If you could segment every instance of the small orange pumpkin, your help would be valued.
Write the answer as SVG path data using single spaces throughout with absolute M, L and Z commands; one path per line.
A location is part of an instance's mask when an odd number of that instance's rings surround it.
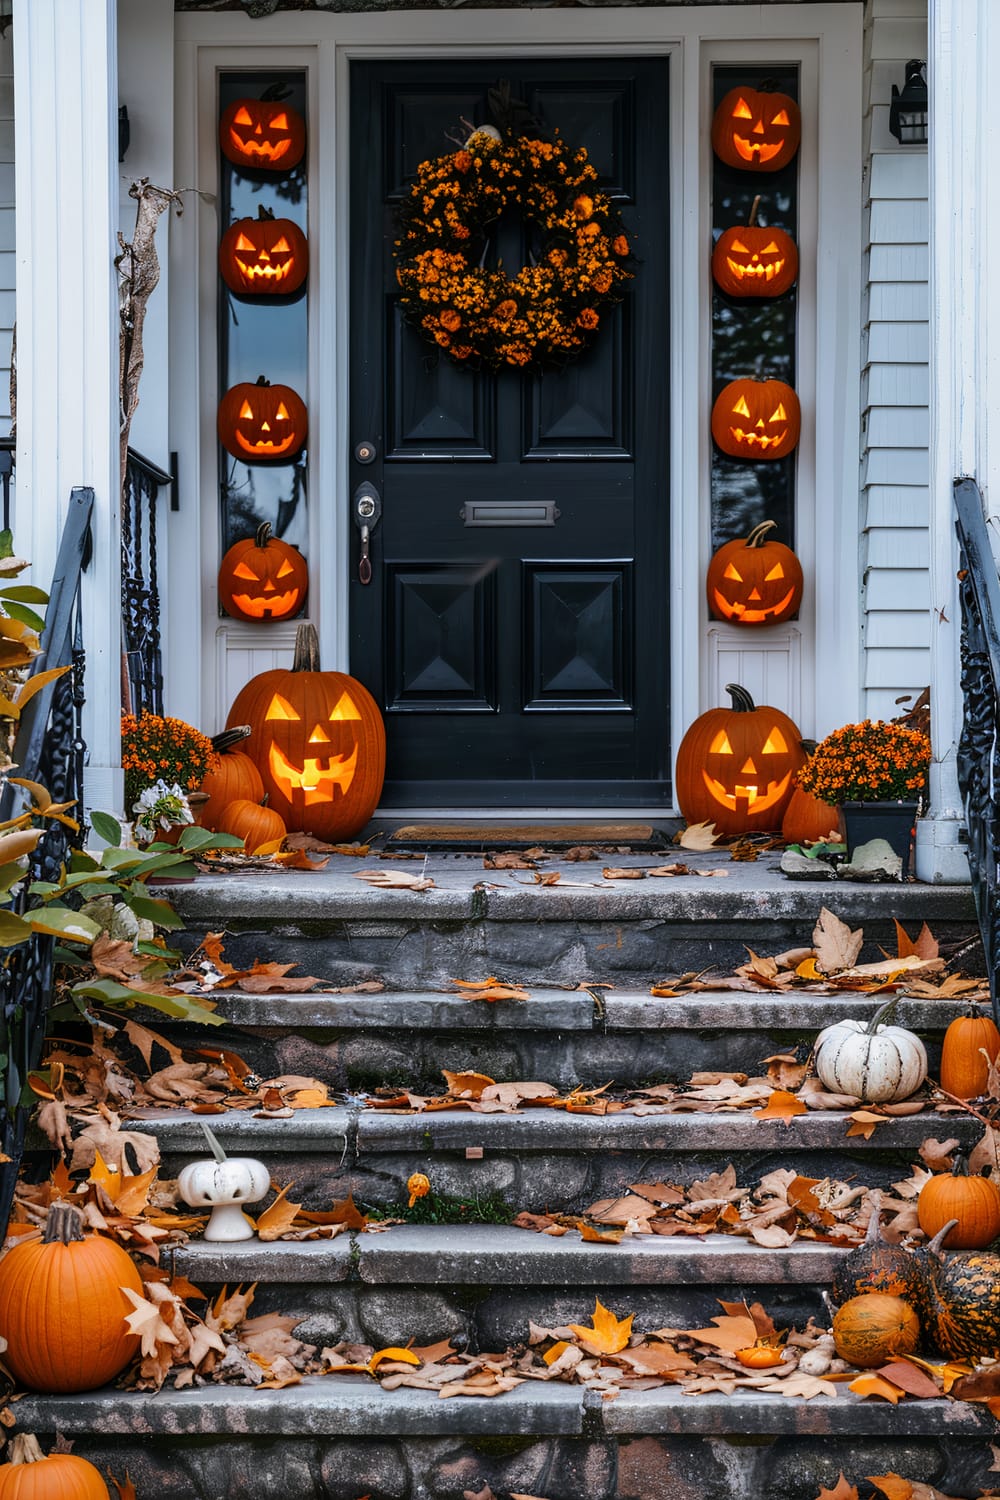
M 783 1346 L 759 1338 L 753 1345 L 735 1351 L 735 1359 L 746 1368 L 755 1369 L 771 1368 L 783 1362 Z
M 246 853 L 253 853 L 263 846 L 284 838 L 286 829 L 283 819 L 271 809 L 248 800 L 236 799 L 229 804 L 220 817 L 217 831 L 230 834 L 243 839 Z
M 733 706 L 711 709 L 694 721 L 681 740 L 676 763 L 676 797 L 687 823 L 712 822 L 720 834 L 778 830 L 792 791 L 793 772 L 805 761 L 800 732 L 788 716 L 771 706 L 757 707 L 748 691 L 735 683 L 726 686 Z
M 231 617 L 260 623 L 288 619 L 303 609 L 308 583 L 308 567 L 305 559 L 295 547 L 272 535 L 270 525 L 263 522 L 253 538 L 241 538 L 228 549 L 221 561 L 218 578 L 219 598 L 223 608 Z
M 784 294 L 795 284 L 798 272 L 798 250 L 792 237 L 782 229 L 759 226 L 755 222 L 760 199 L 759 194 L 754 200 L 746 226 L 737 226 L 723 231 L 714 248 L 712 259 L 712 274 L 717 286 L 729 296 L 740 298 L 775 298 Z
M 249 217 L 236 221 L 223 235 L 219 250 L 219 270 L 225 284 L 233 291 L 242 295 L 278 296 L 291 294 L 302 286 L 308 273 L 308 242 L 302 230 L 289 218 L 275 218 L 272 211 L 261 206 L 257 220 Z
M 760 380 L 744 377 L 728 383 L 719 394 L 713 406 L 711 421 L 712 436 L 721 451 L 730 456 L 752 461 L 776 460 L 792 452 L 798 443 L 801 429 L 801 411 L 797 395 L 789 384 L 776 380 Z
M 793 791 L 782 820 L 781 835 L 788 844 L 809 844 L 822 841 L 839 842 L 838 808 L 799 786 L 798 771 L 793 779 Z M 807 756 L 811 756 L 816 748 L 815 740 L 804 740 L 801 745 Z
M 940 1082 L 943 1089 L 960 1099 L 967 1100 L 983 1095 L 987 1092 L 990 1066 L 996 1065 L 1000 1052 L 1000 1031 L 988 1015 L 971 1012 L 953 1020 L 946 1029 L 943 1040 L 940 1069 Z
M 42 1239 L 15 1245 L 0 1262 L 0 1334 L 8 1341 L 3 1359 L 17 1381 L 42 1392 L 80 1392 L 100 1387 L 119 1373 L 139 1349 L 139 1338 L 130 1332 L 124 1318 L 135 1310 L 121 1289 L 126 1286 L 141 1296 L 144 1287 L 134 1262 L 117 1243 L 96 1233 L 84 1232 L 82 1213 L 68 1202 L 55 1202 L 50 1209 Z
M 236 100 L 223 112 L 220 122 L 220 148 L 226 159 L 239 167 L 284 173 L 297 165 L 305 152 L 305 123 L 303 117 L 279 98 L 265 96 L 259 99 L 241 98 Z
M 18 1432 L 11 1440 L 9 1462 L 0 1466 L 0 1500 L 109 1500 L 109 1491 L 98 1469 L 82 1457 L 66 1452 L 43 1454 L 36 1436 Z
M 917 1313 L 909 1303 L 898 1297 L 875 1292 L 862 1294 L 847 1301 L 835 1313 L 832 1325 L 835 1348 L 840 1357 L 861 1368 L 876 1368 L 895 1356 L 910 1354 L 917 1348 L 920 1336 L 920 1323 Z
M 230 388 L 223 396 L 217 411 L 217 429 L 221 444 L 234 456 L 248 463 L 290 462 L 304 445 L 309 431 L 306 405 L 291 387 L 282 384 L 272 385 L 262 374 L 255 383 L 242 382 Z
M 789 620 L 799 611 L 804 587 L 802 566 L 792 549 L 768 535 L 777 525 L 769 519 L 755 527 L 746 538 L 729 541 L 718 549 L 709 562 L 706 579 L 709 610 L 715 618 L 736 624 L 757 626 Z
M 762 88 L 738 87 L 731 90 L 723 97 L 714 114 L 711 137 L 714 153 L 726 164 L 740 170 L 774 172 L 786 166 L 794 157 L 799 147 L 801 135 L 801 116 L 798 104 L 787 94 Z
M 237 800 L 247 800 L 259 805 L 263 802 L 264 789 L 260 774 L 251 758 L 236 747 L 250 735 L 250 725 L 242 725 L 212 737 L 212 744 L 219 757 L 219 768 L 205 774 L 200 790 L 208 795 L 209 800 L 202 806 L 200 825 L 212 831 L 219 831 L 219 819 L 230 803 Z
M 941 1243 L 948 1250 L 982 1249 L 1000 1235 L 1000 1189 L 991 1178 L 984 1176 L 969 1176 L 966 1160 L 959 1152 L 955 1154 L 953 1171 L 938 1173 L 926 1180 L 917 1198 L 917 1214 L 920 1227 L 931 1240 L 952 1220 L 955 1224 L 944 1236 Z

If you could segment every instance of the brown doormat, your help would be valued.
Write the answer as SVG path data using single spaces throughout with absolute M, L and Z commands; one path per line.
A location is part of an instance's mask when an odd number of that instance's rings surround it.
M 540 846 L 548 848 L 593 845 L 659 846 L 666 842 L 665 835 L 649 824 L 632 822 L 552 822 L 524 823 L 483 821 L 479 822 L 412 823 L 398 827 L 387 837 L 386 844 L 456 850 Z

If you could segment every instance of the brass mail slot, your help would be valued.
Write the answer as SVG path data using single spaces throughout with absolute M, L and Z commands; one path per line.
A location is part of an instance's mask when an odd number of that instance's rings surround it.
M 459 513 L 466 527 L 552 527 L 561 514 L 558 507 L 551 501 L 471 501 L 462 506 Z

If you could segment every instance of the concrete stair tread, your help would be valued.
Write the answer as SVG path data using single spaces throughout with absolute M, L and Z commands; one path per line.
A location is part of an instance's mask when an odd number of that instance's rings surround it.
M 780 1435 L 784 1434 L 977 1437 L 995 1435 L 995 1420 L 985 1406 L 944 1400 L 909 1400 L 897 1406 L 859 1398 L 840 1386 L 835 1397 L 801 1400 L 764 1392 L 685 1396 L 676 1385 L 622 1394 L 610 1402 L 580 1386 L 529 1381 L 496 1398 L 440 1397 L 406 1388 L 386 1392 L 364 1377 L 306 1376 L 301 1384 L 276 1391 L 214 1385 L 177 1392 L 166 1389 L 153 1396 L 110 1389 L 65 1396 L 26 1395 L 16 1404 L 20 1430 L 144 1438 L 213 1435 L 377 1437 L 412 1436 L 587 1435 L 592 1439 L 654 1433 Z
M 332 1240 L 214 1242 L 195 1237 L 175 1252 L 177 1267 L 191 1278 L 214 1283 L 254 1280 L 292 1284 L 344 1280 L 354 1274 L 364 1283 L 388 1285 L 552 1285 L 610 1286 L 677 1284 L 811 1284 L 830 1280 L 845 1251 L 833 1245 L 801 1240 L 784 1249 L 766 1248 L 734 1235 L 678 1236 L 629 1236 L 617 1245 L 586 1242 L 573 1232 L 558 1238 L 504 1225 L 406 1225 L 380 1231 L 343 1234 Z

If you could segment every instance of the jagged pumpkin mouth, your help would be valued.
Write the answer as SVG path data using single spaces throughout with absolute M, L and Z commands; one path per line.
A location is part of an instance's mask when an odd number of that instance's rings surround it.
M 747 623 L 759 623 L 772 616 L 779 615 L 788 609 L 794 596 L 794 589 L 790 589 L 782 599 L 774 605 L 750 607 L 740 601 L 729 601 L 715 588 L 713 594 L 715 603 L 721 615 L 725 618 L 734 618 Z
M 721 782 L 709 776 L 707 772 L 702 770 L 703 780 L 710 794 L 716 801 L 735 811 L 739 802 L 745 803 L 749 811 L 756 812 L 765 811 L 774 806 L 785 796 L 791 781 L 791 770 L 779 781 L 768 781 L 765 791 L 761 791 L 758 785 L 736 785 L 734 791 L 727 791 Z
M 291 144 L 290 138 L 273 142 L 265 138 L 258 140 L 244 138 L 231 128 L 230 133 L 231 142 L 236 150 L 247 155 L 253 155 L 273 161 L 277 161 L 286 154 Z
M 341 795 L 346 795 L 355 775 L 358 752 L 357 745 L 350 755 L 330 756 L 323 758 L 306 758 L 300 768 L 291 763 L 276 744 L 272 743 L 269 752 L 268 763 L 270 774 L 279 790 L 291 802 L 294 792 L 302 792 L 305 805 L 332 801 L 336 788 L 340 788 Z
M 740 263 L 727 256 L 727 265 L 732 274 L 738 279 L 755 279 L 770 282 L 782 273 L 785 263 L 784 258 L 765 264 L 758 261 L 748 264 Z
M 249 262 L 244 260 L 237 255 L 235 259 L 241 275 L 250 280 L 260 279 L 278 281 L 284 280 L 291 272 L 295 264 L 295 258 L 291 256 L 282 261 L 275 261 L 269 260 Z
M 237 428 L 235 435 L 237 443 L 246 453 L 258 457 L 274 457 L 282 455 L 294 445 L 297 439 L 297 435 L 294 431 L 285 437 L 277 440 L 267 439 L 247 440 Z
M 753 449 L 755 446 L 766 452 L 769 448 L 773 449 L 781 446 L 789 435 L 787 427 L 778 434 L 759 433 L 754 430 L 747 430 L 737 427 L 730 427 L 730 433 L 733 439 L 739 446 Z
M 774 144 L 742 137 L 734 132 L 733 141 L 736 151 L 746 161 L 764 163 L 773 159 L 784 147 L 784 139 Z
M 298 606 L 300 591 L 296 588 L 284 593 L 269 595 L 259 595 L 241 594 L 232 596 L 232 604 L 245 614 L 256 618 L 281 617 L 291 612 Z

